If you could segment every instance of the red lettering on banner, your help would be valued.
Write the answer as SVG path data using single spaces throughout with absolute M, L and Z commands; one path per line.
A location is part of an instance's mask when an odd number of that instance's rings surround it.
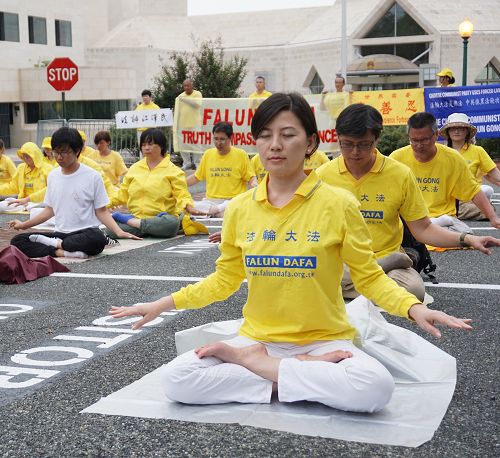
M 326 130 L 318 131 L 319 135 L 320 141 L 322 143 L 335 143 L 338 141 L 336 131 L 335 129 L 330 129 Z
M 211 119 L 213 111 L 213 110 L 209 108 L 205 108 L 203 112 L 203 125 L 207 125 L 207 122 Z
M 243 125 L 245 118 L 245 114 L 246 110 L 244 109 L 236 109 L 235 118 L 235 123 L 238 127 L 239 126 Z M 241 111 L 241 117 L 240 119 L 239 115 Z
M 247 125 L 250 126 L 255 113 L 256 109 L 249 109 L 248 112 L 248 120 Z
M 195 144 L 210 145 L 212 142 L 212 134 L 209 132 L 204 132 L 182 131 L 183 141 L 184 144 Z
M 251 133 L 249 132 L 238 132 L 233 134 L 232 139 L 232 143 L 234 146 L 247 145 L 255 145 L 255 142 Z

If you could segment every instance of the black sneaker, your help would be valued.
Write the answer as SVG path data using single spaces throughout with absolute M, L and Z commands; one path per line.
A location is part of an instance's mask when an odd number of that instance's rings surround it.
M 106 246 L 111 247 L 120 245 L 120 242 L 118 240 L 110 238 L 110 237 L 106 235 Z

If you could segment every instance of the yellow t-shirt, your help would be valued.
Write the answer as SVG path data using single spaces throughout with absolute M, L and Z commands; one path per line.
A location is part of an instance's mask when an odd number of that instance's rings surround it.
M 95 154 L 96 150 L 86 145 L 82 151 L 81 150 L 80 157 L 89 157 Z
M 4 154 L 0 157 L 0 183 L 9 183 L 14 175 L 16 171 L 16 167 L 12 159 Z
M 110 180 L 113 185 L 119 185 L 120 181 L 120 177 L 127 172 L 127 168 L 122 157 L 118 152 L 111 150 L 109 154 L 103 157 L 97 149 L 93 154 L 88 156 L 91 159 L 101 166 L 107 176 Z
M 248 98 L 262 98 L 264 99 L 269 97 L 273 94 L 265 89 L 261 94 L 257 93 L 257 91 L 254 91 L 254 92 L 250 94 Z
M 250 161 L 250 171 L 251 175 L 256 177 L 259 184 L 262 180 L 263 180 L 267 172 L 264 167 L 260 159 L 260 158 L 259 154 L 255 154 Z
M 130 212 L 137 218 L 143 219 L 155 216 L 164 211 L 176 216 L 185 210 L 185 206 L 194 204 L 192 198 L 188 191 L 184 172 L 170 161 L 170 157 L 166 156 L 152 171 L 148 166 L 145 158 L 133 164 L 124 177 L 117 194 L 112 200 L 111 205 L 126 204 Z
M 200 124 L 201 122 L 201 116 L 202 94 L 198 91 L 194 90 L 189 96 L 184 92 L 177 96 L 175 107 L 176 111 L 175 115 L 176 125 L 182 129 L 191 129 Z
M 311 169 L 315 170 L 322 165 L 326 163 L 329 163 L 330 161 L 324 152 L 319 150 L 316 150 L 311 156 L 308 160 L 307 157 L 304 162 L 304 169 L 306 170 Z
M 336 120 L 341 111 L 348 105 L 349 99 L 349 92 L 329 92 L 323 97 L 323 102 L 324 106 L 329 113 L 330 118 Z
M 419 301 L 386 276 L 376 262 L 366 225 L 359 211 L 359 204 L 351 194 L 341 189 L 331 187 L 322 182 L 312 170 L 296 191 L 291 201 L 282 208 L 273 207 L 267 200 L 266 182 L 234 199 L 226 209 L 222 232 L 221 255 L 216 263 L 216 271 L 200 282 L 188 286 L 173 294 L 176 308 L 200 308 L 213 302 L 223 300 L 239 289 L 244 278 L 248 279 L 248 297 L 243 309 L 244 320 L 239 333 L 259 341 L 305 343 L 320 340 L 353 339 L 356 330 L 348 322 L 340 285 L 344 262 L 348 265 L 357 290 L 393 314 L 408 318 L 408 309 Z
M 349 171 L 342 156 L 336 158 L 319 168 L 316 172 L 325 183 L 342 188 L 352 193 L 361 204 L 361 212 L 369 230 L 374 252 L 378 258 L 383 257 L 400 250 L 403 236 L 403 227 L 400 216 L 407 221 L 415 221 L 428 216 L 428 211 L 421 192 L 416 183 L 414 175 L 408 167 L 390 158 L 384 156 L 377 150 L 375 163 L 370 171 L 358 180 Z
M 230 199 L 247 190 L 246 184 L 252 176 L 250 169 L 250 162 L 247 153 L 243 150 L 231 146 L 230 150 L 226 155 L 221 155 L 216 148 L 211 148 L 205 151 L 203 155 L 198 168 L 195 173 L 195 176 L 199 181 L 206 180 L 206 197 L 217 199 Z
M 466 161 L 470 171 L 478 183 L 482 184 L 482 177 L 496 168 L 496 164 L 495 163 L 484 149 L 477 145 L 472 144 L 468 146 L 464 145 L 460 152 Z
M 415 159 L 411 145 L 399 149 L 391 153 L 390 157 L 408 166 L 415 175 L 417 184 L 421 190 L 429 211 L 429 216 L 436 217 L 443 215 L 456 216 L 456 199 L 463 201 L 470 201 L 480 190 L 480 186 L 470 172 L 466 162 L 458 152 L 444 145 L 436 143 L 437 152 L 433 159 L 425 163 L 420 162 Z
M 135 109 L 136 111 L 149 110 L 159 110 L 160 108 L 158 105 L 153 102 L 151 102 L 148 104 L 140 103 Z M 141 132 L 147 130 L 146 126 L 142 128 L 137 128 L 137 131 Z

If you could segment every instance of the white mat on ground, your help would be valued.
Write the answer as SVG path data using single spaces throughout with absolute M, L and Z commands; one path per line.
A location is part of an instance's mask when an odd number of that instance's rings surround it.
M 359 332 L 358 345 L 365 351 L 378 359 L 389 369 L 396 381 L 396 389 L 392 399 L 386 408 L 375 414 L 347 413 L 315 403 L 302 402 L 286 404 L 274 401 L 270 404 L 231 404 L 203 406 L 182 404 L 170 401 L 164 395 L 160 385 L 160 368 L 128 386 L 104 398 L 81 412 L 149 418 L 161 418 L 184 421 L 211 423 L 238 423 L 242 425 L 271 429 L 305 435 L 361 442 L 412 447 L 416 447 L 430 440 L 445 414 L 454 392 L 456 380 L 456 363 L 454 358 L 412 332 L 388 323 L 372 303 L 363 297 L 359 297 L 347 305 L 349 319 Z M 241 321 L 237 320 L 209 324 L 176 333 L 177 352 L 182 353 L 202 344 L 230 338 L 237 334 Z

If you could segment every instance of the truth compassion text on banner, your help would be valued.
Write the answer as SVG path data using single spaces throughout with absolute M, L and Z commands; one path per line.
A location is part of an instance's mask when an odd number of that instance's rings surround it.
M 445 123 L 449 115 L 456 112 L 468 114 L 469 122 L 477 128 L 476 138 L 487 138 L 500 137 L 500 85 L 485 85 L 483 86 L 469 86 L 438 88 L 425 88 L 424 93 L 425 105 L 425 109 L 436 117 L 439 128 Z

